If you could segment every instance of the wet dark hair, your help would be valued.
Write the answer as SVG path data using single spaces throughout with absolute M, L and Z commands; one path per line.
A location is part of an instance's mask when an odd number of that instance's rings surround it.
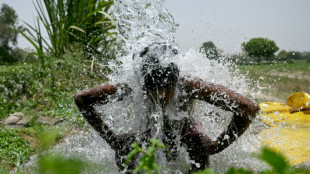
M 175 87 L 178 80 L 179 73 L 179 69 L 175 63 L 170 63 L 167 65 L 162 65 L 160 61 L 160 57 L 162 53 L 163 54 L 169 53 L 168 56 L 171 55 L 171 56 L 179 54 L 178 53 L 178 51 L 170 45 L 163 43 L 156 43 L 144 48 L 139 54 L 140 57 L 142 57 L 142 62 L 143 62 L 141 70 L 141 74 L 144 79 L 144 82 L 143 89 L 147 91 L 160 90 L 170 90 L 174 88 Z M 155 54 L 151 52 L 157 49 Z

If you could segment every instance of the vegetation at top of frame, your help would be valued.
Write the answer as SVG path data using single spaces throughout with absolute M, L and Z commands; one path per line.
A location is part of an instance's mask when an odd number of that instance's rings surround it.
M 35 47 L 38 56 L 39 56 L 42 64 L 45 60 L 44 57 L 46 52 L 56 57 L 60 57 L 74 44 L 82 47 L 88 57 L 95 56 L 102 59 L 113 59 L 114 53 L 113 45 L 114 47 L 115 34 L 113 30 L 115 27 L 114 21 L 110 15 L 109 10 L 113 4 L 113 0 L 67 0 L 63 1 L 49 0 L 36 0 L 35 3 L 36 10 L 38 14 L 37 22 L 37 26 L 32 26 L 26 23 L 27 27 L 26 31 L 20 33 Z M 48 36 L 48 40 L 42 36 L 42 30 L 39 23 L 43 24 L 44 28 L 47 32 Z

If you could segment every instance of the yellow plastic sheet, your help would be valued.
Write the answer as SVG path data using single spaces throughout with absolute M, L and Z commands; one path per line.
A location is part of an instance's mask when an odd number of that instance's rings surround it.
M 264 103 L 260 103 L 260 106 L 263 113 L 261 118 L 270 128 L 262 131 L 259 135 L 262 139 L 261 146 L 268 146 L 284 154 L 288 160 L 290 164 L 295 165 L 309 161 L 310 161 L 310 115 L 305 112 L 298 112 L 291 114 L 288 110 L 292 108 L 284 103 L 272 102 L 266 102 Z

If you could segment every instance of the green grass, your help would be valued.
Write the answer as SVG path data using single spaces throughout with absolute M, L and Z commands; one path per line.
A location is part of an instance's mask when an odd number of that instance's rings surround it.
M 21 164 L 26 161 L 31 153 L 36 151 L 37 147 L 30 147 L 29 142 L 25 141 L 21 136 L 25 131 L 32 137 L 37 138 L 40 132 L 48 127 L 35 122 L 39 116 L 46 116 L 60 118 L 76 126 L 80 126 L 84 124 L 84 120 L 81 116 L 74 102 L 73 97 L 79 90 L 83 90 L 88 86 L 92 86 L 104 83 L 108 79 L 102 73 L 102 71 L 109 71 L 100 67 L 98 63 L 95 62 L 92 73 L 91 68 L 92 62 L 83 58 L 82 53 L 77 52 L 66 54 L 63 59 L 51 58 L 44 68 L 38 63 L 0 66 L 0 123 L 12 113 L 17 112 L 22 112 L 30 121 L 27 128 L 19 130 L 9 130 L 5 129 L 0 125 L 1 136 L 0 141 L 1 150 L 0 155 L 0 168 L 3 168 L 2 162 L 6 169 L 14 166 L 17 161 L 17 157 L 15 153 L 21 151 L 20 160 Z M 11 143 L 6 145 L 4 142 Z
M 14 164 L 17 160 L 19 157 L 21 162 L 25 162 L 28 158 L 30 155 L 35 149 L 31 148 L 27 141 L 20 136 L 23 134 L 33 134 L 32 130 L 26 129 L 17 130 L 15 129 L 0 129 L 0 164 L 3 163 L 3 164 L 14 165 Z
M 280 62 L 276 64 L 260 65 L 240 65 L 238 68 L 250 78 L 254 89 L 259 82 L 260 86 L 265 87 L 262 91 L 266 97 L 259 98 L 260 101 L 264 101 L 268 100 L 268 97 L 280 101 L 285 102 L 287 97 L 294 92 L 302 91 L 310 93 L 310 63 L 305 61 L 295 61 L 290 64 Z

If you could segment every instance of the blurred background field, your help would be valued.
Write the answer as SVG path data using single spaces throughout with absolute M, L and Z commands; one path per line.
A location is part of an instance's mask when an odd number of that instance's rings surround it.
M 286 102 L 286 99 L 291 93 L 296 92 L 304 91 L 305 92 L 310 92 L 310 62 L 306 60 L 296 60 L 290 63 L 282 62 L 274 63 L 270 64 L 250 65 L 242 65 L 238 66 L 241 71 L 246 74 L 252 83 L 254 89 L 256 86 L 257 82 L 262 91 L 261 95 L 257 95 L 256 98 L 257 100 L 262 102 L 267 101 L 273 101 Z

